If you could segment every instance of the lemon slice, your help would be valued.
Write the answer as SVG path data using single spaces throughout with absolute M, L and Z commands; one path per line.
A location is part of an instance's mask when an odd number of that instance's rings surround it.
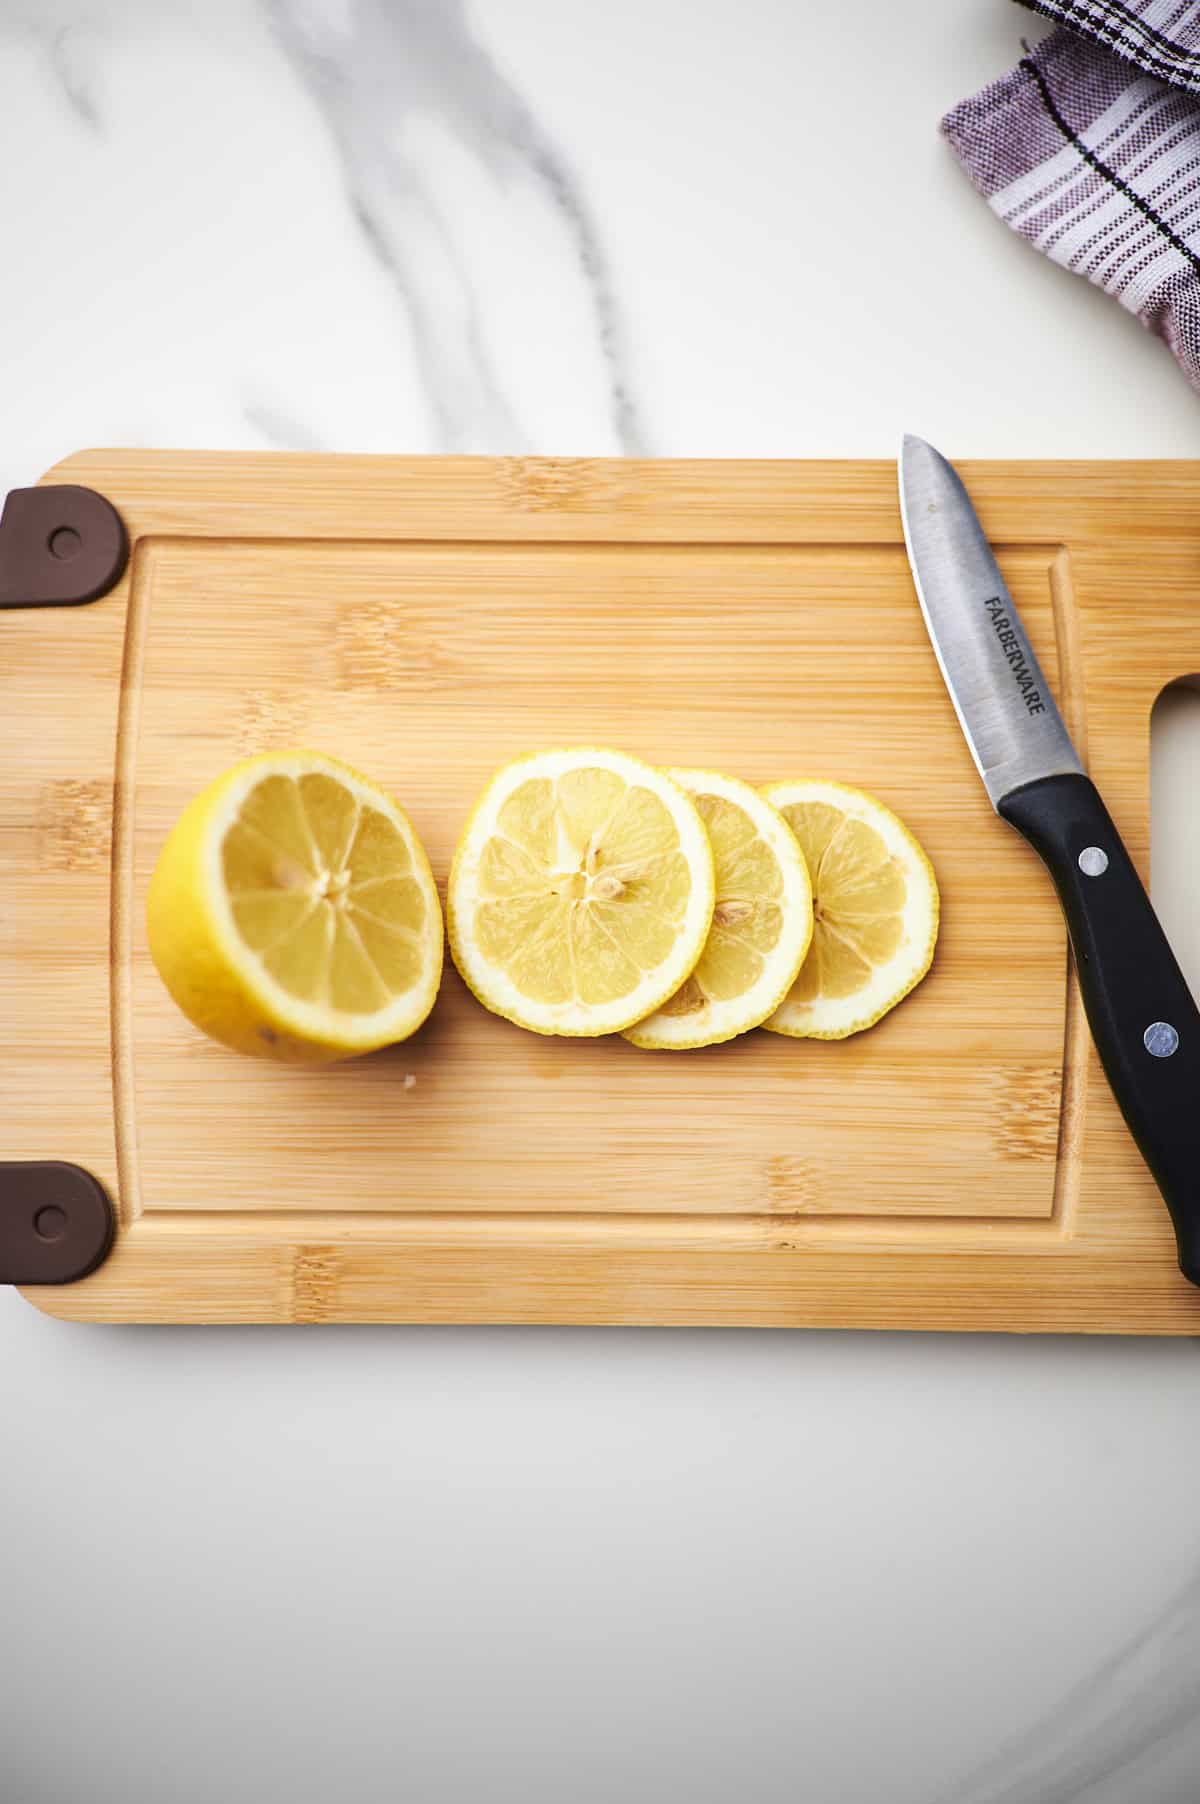
M 639 1047 L 654 1049 L 693 1048 L 729 1040 L 761 1023 L 784 1000 L 799 972 L 811 939 L 813 919 L 812 894 L 806 862 L 792 833 L 780 813 L 750 786 L 738 780 L 705 771 L 672 769 L 668 774 L 691 796 L 708 832 L 715 863 L 715 907 L 708 939 L 695 969 L 678 991 L 653 1014 L 626 1031 L 626 1037 Z
M 842 1038 L 871 1026 L 908 994 L 929 969 L 938 932 L 939 898 L 934 872 L 924 851 L 903 823 L 874 797 L 846 785 L 824 781 L 795 780 L 768 784 L 761 793 L 782 813 L 798 839 L 812 878 L 815 921 L 811 947 L 789 996 L 764 1025 L 773 1031 L 798 1037 Z
M 493 778 L 470 819 L 456 851 L 447 895 L 451 953 L 466 983 L 488 1009 L 537 1033 L 588 1036 L 620 1031 L 653 1011 L 676 991 L 695 965 L 706 940 L 714 905 L 713 860 L 706 832 L 693 803 L 667 775 L 624 753 L 586 748 L 542 752 L 510 763 Z
M 184 1013 L 208 1035 L 240 1051 L 292 1062 L 323 1062 L 364 1052 L 407 1037 L 427 1018 L 441 978 L 443 936 L 440 906 L 426 855 L 407 817 L 394 802 L 349 767 L 311 751 L 285 751 L 252 758 L 227 771 L 189 804 L 164 845 L 147 894 L 149 949 L 166 986 Z

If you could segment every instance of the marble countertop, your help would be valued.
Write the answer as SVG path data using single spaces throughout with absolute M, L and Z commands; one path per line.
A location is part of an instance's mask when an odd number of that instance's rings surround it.
M 66 1327 L 0 1293 L 0 1593 L 5 1597 L 0 1788 L 8 1804 L 374 1800 L 793 1804 L 1194 1804 L 1200 1760 L 1200 1537 L 1196 1525 L 1200 1356 L 1194 1343 L 722 1332 L 100 1330 Z M 0 7 L 0 138 L 5 160 L 2 486 L 21 485 L 82 444 L 705 455 L 890 455 L 906 427 L 961 455 L 1195 456 L 1198 405 L 1164 349 L 1109 301 L 1011 238 L 970 190 L 935 130 L 944 107 L 1010 65 L 1037 22 L 1004 0 L 792 7 L 779 0 L 273 0 L 9 0 Z M 1155 892 L 1200 981 L 1200 844 L 1183 832 L 1156 839 Z M 1200 725 L 1181 701 L 1156 746 L 1155 824 L 1193 813 Z

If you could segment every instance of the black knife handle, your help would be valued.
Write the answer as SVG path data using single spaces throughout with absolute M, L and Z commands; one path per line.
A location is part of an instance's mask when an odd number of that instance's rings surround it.
M 1037 851 L 1053 878 L 1066 918 L 1088 1022 L 1108 1081 L 1130 1130 L 1162 1194 L 1174 1224 L 1181 1271 L 1191 1283 L 1200 1285 L 1200 1013 L 1134 866 L 1092 781 L 1079 773 L 1042 778 L 1012 791 L 997 809 Z

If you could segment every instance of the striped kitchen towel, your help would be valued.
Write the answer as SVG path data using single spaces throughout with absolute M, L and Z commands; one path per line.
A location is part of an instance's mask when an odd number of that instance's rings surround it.
M 1107 290 L 1168 344 L 1194 387 L 1200 389 L 1200 0 L 1037 0 L 1036 9 L 1064 22 L 1005 77 L 955 107 L 942 122 L 943 131 L 971 179 L 1001 219 L 1055 261 Z

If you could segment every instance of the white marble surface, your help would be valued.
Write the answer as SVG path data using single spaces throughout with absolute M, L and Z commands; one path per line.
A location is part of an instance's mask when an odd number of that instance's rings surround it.
M 0 1796 L 9 1804 L 502 1800 L 908 1804 L 1193 1804 L 1200 1787 L 1199 1352 L 1192 1342 L 657 1332 L 88 1330 L 58 1325 L 0 1293 Z M 1196 455 L 1197 403 L 1161 347 L 1107 301 L 1010 238 L 967 187 L 934 129 L 943 107 L 1011 62 L 1036 22 L 1002 0 L 880 0 L 851 9 L 760 0 L 208 0 L 0 0 L 0 222 L 4 229 L 0 485 L 19 484 L 82 443 L 738 454 L 890 454 L 904 425 L 958 454 Z M 1200 836 L 1185 827 L 1200 758 L 1197 714 L 1177 698 L 1157 744 L 1155 889 L 1199 979 Z

